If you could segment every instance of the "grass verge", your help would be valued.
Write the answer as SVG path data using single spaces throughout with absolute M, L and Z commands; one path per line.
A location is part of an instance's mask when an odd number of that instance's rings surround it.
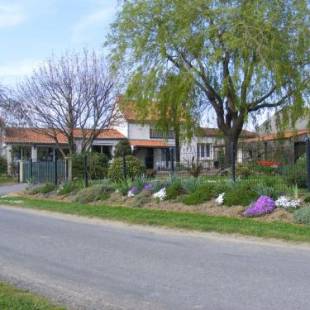
M 64 310 L 65 308 L 58 307 L 51 304 L 45 299 L 29 292 L 17 289 L 7 284 L 0 283 L 0 309 L 3 310 Z
M 201 231 L 212 231 L 222 233 L 236 233 L 246 235 L 269 238 L 275 238 L 295 241 L 310 242 L 310 227 L 308 226 L 276 222 L 268 223 L 246 218 L 242 219 L 219 216 L 211 216 L 203 214 L 185 213 L 168 211 L 144 209 L 138 209 L 122 207 L 111 207 L 103 205 L 92 205 L 54 201 L 50 200 L 42 200 L 29 198 L 13 197 L 0 198 L 0 204 L 17 206 L 51 211 L 90 217 L 95 217 L 105 219 L 122 221 L 135 224 L 153 225 L 160 226 Z

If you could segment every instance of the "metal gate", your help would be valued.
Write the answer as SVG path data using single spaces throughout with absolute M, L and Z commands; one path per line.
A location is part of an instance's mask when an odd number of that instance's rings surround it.
M 49 161 L 44 161 L 34 162 L 30 161 L 21 161 L 20 163 L 19 176 L 20 182 L 27 182 L 35 184 L 42 183 L 51 183 L 58 184 L 67 180 L 67 175 L 66 162 L 65 160 Z

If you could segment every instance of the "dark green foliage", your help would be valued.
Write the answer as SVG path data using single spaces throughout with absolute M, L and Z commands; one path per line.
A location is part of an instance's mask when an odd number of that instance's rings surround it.
M 296 223 L 303 224 L 310 224 L 310 207 L 306 207 L 299 209 L 294 212 L 294 219 Z
M 55 190 L 57 186 L 51 183 L 47 183 L 42 185 L 36 186 L 28 191 L 30 192 L 28 193 L 33 194 L 46 194 L 51 192 Z
M 132 152 L 130 144 L 128 139 L 125 139 L 120 141 L 116 144 L 115 149 L 114 157 L 121 157 L 125 155 L 125 156 L 130 155 L 132 155 Z
M 246 206 L 257 199 L 259 195 L 253 190 L 253 184 L 250 182 L 245 182 L 239 181 L 234 184 L 230 187 L 228 191 L 225 192 L 224 199 L 224 204 L 228 206 L 239 205 Z
M 127 155 L 129 156 L 126 156 L 126 174 L 129 179 L 133 179 L 137 177 L 142 176 L 145 172 L 145 168 L 141 161 L 135 157 L 131 155 Z M 115 158 L 111 164 L 108 171 L 108 176 L 111 180 L 115 181 L 119 181 L 123 179 L 124 179 L 124 171 L 123 158 L 118 157 L 120 158 Z
M 7 160 L 4 158 L 0 156 L 0 174 L 4 174 L 7 173 Z
M 207 183 L 200 185 L 195 191 L 184 197 L 183 202 L 187 205 L 195 205 L 200 204 L 207 201 L 211 200 L 214 196 L 214 186 L 211 184 L 213 183 Z
M 283 169 L 283 175 L 286 179 L 289 184 L 293 185 L 297 185 L 298 187 L 305 188 L 307 187 L 307 178 L 306 161 L 306 157 L 304 156 L 300 158 L 299 158 L 295 164 L 291 166 L 285 167 Z
M 304 199 L 305 204 L 306 203 L 310 203 L 310 195 L 307 195 Z
M 106 154 L 94 152 L 90 152 L 86 154 L 87 156 L 88 175 L 90 179 L 94 180 L 97 179 L 102 179 L 106 177 L 107 177 L 108 169 L 108 165 L 109 159 Z M 72 162 L 73 178 L 77 178 L 80 179 L 84 177 L 84 160 L 85 154 L 75 154 L 73 157 Z
M 175 180 L 172 180 L 171 184 L 167 186 L 166 191 L 166 200 L 170 200 L 175 199 L 179 196 L 186 193 L 185 192 L 185 191 L 182 185 L 182 184 L 181 180 L 177 179 L 173 179 Z

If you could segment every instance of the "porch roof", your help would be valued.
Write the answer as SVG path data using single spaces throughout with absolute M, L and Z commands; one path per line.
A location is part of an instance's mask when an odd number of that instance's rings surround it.
M 161 140 L 129 140 L 130 145 L 136 147 L 154 148 L 166 148 L 170 146 L 165 142 L 166 141 Z
M 5 128 L 5 134 L 4 141 L 9 144 L 55 144 L 55 140 L 51 136 L 49 130 L 44 128 L 40 129 L 28 128 L 24 128 L 18 127 L 20 128 Z M 123 139 L 124 137 L 120 132 L 114 129 L 102 129 L 96 139 Z M 67 144 L 67 139 L 63 133 L 59 132 L 57 135 L 58 142 L 61 144 Z M 81 129 L 74 129 L 74 138 L 78 139 L 83 137 Z
M 310 134 L 310 129 L 302 129 L 300 130 L 289 130 L 281 132 L 261 135 L 255 138 L 252 138 L 244 140 L 243 142 L 247 143 L 256 142 L 264 142 L 278 140 L 289 139 L 291 138 L 305 135 Z

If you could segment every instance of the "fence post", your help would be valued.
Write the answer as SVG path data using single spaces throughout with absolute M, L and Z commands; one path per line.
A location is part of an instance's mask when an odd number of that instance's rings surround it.
M 123 163 L 123 176 L 126 181 L 127 179 L 127 171 L 126 156 L 124 151 L 122 155 Z
M 232 179 L 234 183 L 236 180 L 236 153 L 235 146 L 234 142 L 231 142 L 231 163 L 232 167 L 231 165 L 232 171 Z
M 170 153 L 171 167 L 171 174 L 173 175 L 175 170 L 174 167 L 174 155 L 173 148 L 170 148 Z
M 84 181 L 85 187 L 88 187 L 89 184 L 88 179 L 88 173 L 87 169 L 88 169 L 87 161 L 88 157 L 87 159 L 87 154 L 85 154 L 84 157 L 83 163 L 84 177 Z
M 57 162 L 58 160 L 56 151 L 54 149 L 54 184 L 57 185 L 58 181 L 58 175 L 57 166 Z
M 32 159 L 29 159 L 29 178 L 31 181 L 32 184 L 33 182 L 33 170 L 32 163 Z
M 18 175 L 19 179 L 19 182 L 22 183 L 24 182 L 24 167 L 23 162 L 21 159 L 19 162 L 19 177 Z
M 309 192 L 310 190 L 310 136 L 309 134 L 306 138 L 306 162 L 307 168 L 306 166 L 307 174 L 307 187 Z

